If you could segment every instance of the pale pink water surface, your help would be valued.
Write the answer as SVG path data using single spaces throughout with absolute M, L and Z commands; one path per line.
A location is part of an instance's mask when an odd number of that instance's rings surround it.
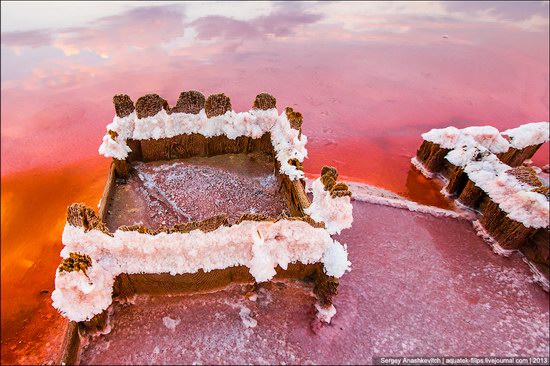
M 489 124 L 502 130 L 528 122 L 549 120 L 549 41 L 548 2 L 461 3 L 455 2 L 248 3 L 163 3 L 50 4 L 2 2 L 1 64 L 2 260 L 2 362 L 42 362 L 55 359 L 64 321 L 51 307 L 49 298 L 59 257 L 66 207 L 73 202 L 84 202 L 95 208 L 101 195 L 109 161 L 96 153 L 106 126 L 114 116 L 113 94 L 128 93 L 134 101 L 145 93 L 158 93 L 173 105 L 182 90 L 197 89 L 206 95 L 225 91 L 237 111 L 248 110 L 256 94 L 266 91 L 276 95 L 279 109 L 291 106 L 304 114 L 303 132 L 308 136 L 309 159 L 303 164 L 308 174 L 318 174 L 324 164 L 334 165 L 344 177 L 386 188 L 421 203 L 449 207 L 437 185 L 410 169 L 410 160 L 421 142 L 420 134 L 434 127 L 482 125 Z M 347 354 L 350 362 L 375 354 L 375 348 L 392 353 L 399 347 L 420 351 L 451 350 L 461 327 L 447 339 L 437 340 L 415 333 L 416 327 L 403 328 L 398 342 L 391 340 L 393 317 L 407 317 L 412 325 L 426 320 L 430 305 L 422 306 L 425 296 L 440 293 L 442 302 L 433 306 L 434 312 L 455 311 L 458 318 L 437 316 L 432 328 L 440 331 L 466 313 L 465 319 L 476 319 L 474 306 L 445 298 L 450 292 L 457 299 L 477 298 L 488 292 L 500 305 L 512 306 L 516 298 L 498 294 L 494 279 L 507 271 L 519 271 L 520 280 L 508 278 L 533 299 L 511 323 L 511 329 L 520 329 L 526 316 L 538 313 L 535 324 L 548 323 L 548 308 L 540 304 L 549 299 L 523 277 L 525 269 L 514 259 L 504 259 L 487 254 L 477 267 L 459 265 L 460 260 L 449 255 L 463 249 L 452 234 L 423 248 L 426 258 L 436 257 L 440 270 L 453 271 L 446 278 L 461 282 L 455 289 L 446 281 L 433 282 L 437 272 L 422 270 L 431 266 L 432 260 L 384 262 L 365 241 L 367 228 L 375 235 L 389 234 L 367 223 L 342 236 L 351 245 L 351 260 L 363 263 L 362 256 L 372 256 L 362 278 L 357 279 L 358 269 L 342 279 L 341 314 L 335 321 L 350 326 L 351 307 L 366 315 L 364 335 L 371 346 Z M 503 349 L 535 350 L 548 333 L 511 342 L 508 328 L 499 328 L 468 348 L 472 354 L 483 351 L 483 345 L 498 353 Z M 425 232 L 413 218 L 397 229 L 414 237 L 436 230 L 437 224 L 429 225 Z M 394 292 L 405 296 L 380 308 L 375 307 L 377 296 Z M 355 210 L 362 223 L 385 213 L 364 209 Z M 493 274 L 480 283 L 467 280 L 486 266 Z M 538 166 L 548 163 L 548 143 L 533 158 Z M 355 283 L 360 291 L 353 297 L 346 297 L 346 290 Z M 375 337 L 372 329 L 385 327 L 388 337 Z M 414 273 L 411 282 L 393 278 L 401 273 Z M 488 310 L 487 316 L 506 320 L 506 314 Z M 469 246 L 487 248 L 474 237 Z M 333 328 L 327 333 L 343 344 Z M 375 312 L 387 309 L 389 316 Z M 402 286 L 412 286 L 402 294 Z

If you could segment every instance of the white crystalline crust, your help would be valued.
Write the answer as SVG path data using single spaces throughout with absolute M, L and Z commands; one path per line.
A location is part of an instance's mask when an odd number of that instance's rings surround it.
M 516 128 L 506 130 L 502 134 L 507 136 L 511 139 L 510 143 L 513 147 L 518 149 L 522 149 L 526 147 L 540 144 L 545 142 L 549 140 L 549 136 L 550 122 L 538 122 L 536 123 L 531 123 L 522 125 Z
M 321 320 L 323 322 L 330 324 L 332 318 L 336 313 L 337 312 L 335 307 L 333 306 L 335 305 L 331 305 L 328 307 L 323 307 L 319 304 L 315 304 L 315 308 L 317 309 L 317 315 L 316 313 L 317 318 Z
M 231 139 L 243 136 L 259 138 L 266 132 L 271 132 L 271 141 L 280 165 L 280 172 L 289 176 L 291 180 L 302 179 L 304 173 L 288 163 L 288 159 L 296 159 L 301 162 L 307 157 L 306 143 L 308 138 L 303 133 L 298 140 L 299 132 L 291 127 L 284 111 L 280 116 L 276 108 L 267 110 L 255 109 L 245 112 L 228 111 L 224 115 L 208 118 L 203 108 L 198 114 L 177 113 L 167 114 L 165 109 L 150 117 L 137 118 L 135 112 L 123 118 L 115 116 L 112 123 L 107 126 L 107 130 L 116 132 L 119 136 L 114 140 L 106 133 L 99 149 L 100 154 L 118 159 L 125 159 L 131 151 L 126 142 L 127 139 L 141 140 L 167 138 L 179 135 L 196 133 L 208 137 L 224 135 Z
M 247 266 L 257 282 L 269 281 L 275 274 L 276 265 L 286 269 L 290 263 L 300 262 L 306 264 L 322 262 L 326 273 L 331 276 L 340 277 L 351 268 L 346 247 L 333 240 L 325 229 L 313 227 L 302 221 L 281 220 L 277 222 L 266 222 L 244 221 L 237 225 L 220 227 L 212 232 L 205 233 L 199 230 L 195 230 L 188 233 L 162 233 L 155 235 L 143 234 L 133 231 L 116 231 L 112 237 L 98 230 L 85 231 L 81 228 L 66 224 L 62 239 L 65 246 L 61 253 L 61 257 L 68 257 L 70 252 L 77 252 L 89 255 L 94 262 L 86 275 L 81 272 L 57 272 L 55 281 L 56 289 L 52 294 L 53 304 L 61 313 L 71 320 L 78 321 L 88 320 L 108 307 L 111 301 L 114 278 L 121 273 L 133 274 L 140 273 L 159 273 L 168 272 L 172 274 L 194 273 L 201 269 L 208 271 L 242 265 Z
M 496 128 L 489 126 L 476 126 L 460 129 L 451 126 L 443 129 L 433 129 L 426 133 L 422 134 L 423 139 L 437 144 L 446 149 L 453 149 L 465 147 L 465 151 L 475 147 L 483 147 L 495 154 L 506 152 L 511 147 L 521 149 L 543 143 L 549 140 L 549 133 L 550 126 L 549 122 L 535 122 L 522 125 L 516 128 L 507 130 L 501 133 Z M 509 136 L 510 142 L 504 137 L 504 136 Z
M 92 259 L 92 266 L 88 269 L 85 275 L 82 271 L 62 272 L 57 271 L 55 281 L 55 289 L 52 293 L 53 306 L 66 316 L 71 320 L 78 321 L 89 320 L 96 314 L 100 313 L 108 307 L 112 301 L 112 293 L 115 276 L 101 265 Z
M 132 137 L 135 125 L 135 121 L 137 117 L 135 111 L 128 116 L 121 118 L 115 115 L 113 122 L 107 125 L 107 131 L 112 131 L 118 134 L 114 141 L 108 133 L 103 138 L 102 143 L 99 148 L 99 153 L 102 155 L 122 160 L 126 158 L 131 150 L 126 143 L 127 139 Z
M 324 186 L 319 177 L 312 183 L 313 200 L 311 205 L 303 211 L 314 220 L 318 222 L 324 222 L 325 227 L 330 234 L 339 234 L 344 229 L 351 227 L 353 220 L 352 212 L 353 208 L 350 197 L 348 196 L 331 198 L 330 192 L 324 189 Z
M 509 218 L 521 223 L 527 227 L 539 228 L 548 226 L 549 222 L 549 203 L 545 196 L 539 193 L 529 191 L 534 187 L 517 180 L 514 176 L 505 172 L 511 168 L 502 162 L 494 155 L 490 155 L 479 161 L 471 161 L 465 166 L 464 171 L 473 182 L 486 193 L 505 212 Z
M 504 152 L 508 150 L 510 146 L 508 142 L 499 132 L 496 128 L 489 126 L 475 126 L 462 129 L 458 129 L 454 127 L 449 127 L 441 129 L 433 129 L 426 133 L 422 134 L 423 139 L 437 144 L 446 149 L 454 149 L 463 146 L 471 147 L 478 146 L 482 146 L 496 154 Z

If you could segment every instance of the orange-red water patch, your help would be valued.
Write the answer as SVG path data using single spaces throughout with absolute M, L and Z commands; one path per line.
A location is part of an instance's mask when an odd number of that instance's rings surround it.
M 48 305 L 51 292 L 54 288 L 54 274 L 60 260 L 59 253 L 62 247 L 61 238 L 64 225 L 67 206 L 73 202 L 83 202 L 93 207 L 97 205 L 103 189 L 109 162 L 104 159 L 96 159 L 55 169 L 39 169 L 2 177 L 1 255 L 1 306 L 2 358 L 11 351 L 4 348 L 5 343 L 16 336 L 20 340 L 21 324 L 27 324 L 32 316 L 33 329 L 37 331 L 50 325 L 55 317 L 43 318 L 36 324 L 36 313 L 38 309 Z M 27 332 L 28 338 L 33 336 Z

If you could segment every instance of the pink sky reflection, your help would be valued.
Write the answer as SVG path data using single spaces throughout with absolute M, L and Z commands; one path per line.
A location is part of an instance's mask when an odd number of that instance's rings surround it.
M 2 55 L 10 66 L 2 70 L 2 126 L 2 175 L 44 166 L 57 166 L 97 156 L 97 147 L 114 111 L 110 99 L 115 93 L 126 93 L 135 99 L 144 93 L 157 92 L 173 103 L 181 90 L 197 89 L 207 94 L 223 91 L 231 97 L 236 110 L 247 110 L 257 92 L 268 91 L 277 96 L 279 108 L 290 105 L 305 115 L 304 131 L 310 138 L 310 159 L 305 165 L 307 172 L 316 173 L 326 160 L 340 168 L 343 174 L 403 192 L 409 157 L 413 155 L 420 142 L 420 134 L 434 127 L 490 124 L 502 129 L 533 121 L 548 120 L 548 30 L 524 30 L 509 23 L 491 23 L 473 19 L 457 20 L 424 16 L 412 17 L 398 14 L 369 16 L 358 12 L 323 13 L 323 7 L 278 3 L 270 13 L 247 21 L 221 16 L 204 16 L 191 21 L 186 19 L 185 6 L 175 5 L 136 8 L 77 27 L 48 31 L 2 32 Z M 33 59 L 41 49 L 61 50 L 38 60 Z M 363 24 L 351 30 L 346 28 L 346 18 L 352 24 Z M 536 161 L 544 164 L 540 153 Z M 354 152 L 362 159 L 353 159 Z
M 222 91 L 231 96 L 235 110 L 247 110 L 257 92 L 268 91 L 277 96 L 279 107 L 293 106 L 305 115 L 304 131 L 310 138 L 310 159 L 305 165 L 307 172 L 316 173 L 327 158 L 342 169 L 342 174 L 367 181 L 374 176 L 381 176 L 372 182 L 402 192 L 409 158 L 420 144 L 420 134 L 434 127 L 490 124 L 503 129 L 534 121 L 548 120 L 548 28 L 539 24 L 546 5 L 517 5 L 515 14 L 508 5 L 485 9 L 465 4 L 461 7 L 420 3 L 415 7 L 409 3 L 389 14 L 388 6 L 374 9 L 371 4 L 354 3 L 348 11 L 333 5 L 276 3 L 266 14 L 245 20 L 219 15 L 206 15 L 188 19 L 189 4 L 136 7 L 77 27 L 2 32 L 2 56 L 6 61 L 2 71 L 2 145 L 2 175 L 34 168 L 57 166 L 95 157 L 105 126 L 112 119 L 113 109 L 110 100 L 115 93 L 126 93 L 135 99 L 144 93 L 157 92 L 173 103 L 181 90 L 196 89 L 208 94 Z M 362 160 L 352 164 L 350 145 Z M 535 162 L 544 163 L 544 154 L 539 154 Z M 381 161 L 385 161 L 386 169 L 379 171 Z M 480 18 L 479 14 L 488 14 L 488 19 Z

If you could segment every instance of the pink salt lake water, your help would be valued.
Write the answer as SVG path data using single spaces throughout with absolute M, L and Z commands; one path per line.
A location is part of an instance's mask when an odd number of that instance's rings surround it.
M 345 177 L 385 188 L 421 203 L 449 207 L 438 186 L 410 169 L 409 161 L 421 142 L 420 134 L 436 127 L 490 124 L 502 130 L 527 122 L 549 120 L 548 96 L 549 64 L 548 3 L 358 3 L 326 4 L 257 3 L 250 5 L 191 4 L 147 6 L 128 3 L 85 11 L 67 5 L 49 12 L 31 2 L 19 13 L 2 2 L 2 147 L 2 363 L 39 363 L 54 360 L 62 340 L 64 322 L 43 290 L 52 291 L 66 209 L 72 201 L 97 206 L 107 173 L 108 160 L 97 155 L 97 148 L 113 113 L 111 95 L 125 92 L 133 98 L 155 91 L 174 104 L 181 90 L 196 89 L 206 94 L 226 92 L 237 112 L 248 109 L 257 92 L 268 91 L 277 96 L 279 109 L 290 105 L 304 114 L 304 132 L 309 138 L 305 172 L 314 176 L 324 164 L 335 165 Z M 353 270 L 342 278 L 334 324 L 313 335 L 309 324 L 312 299 L 299 289 L 266 288 L 273 300 L 271 307 L 245 303 L 258 326 L 244 329 L 240 310 L 222 302 L 240 303 L 239 288 L 221 293 L 148 304 L 153 313 L 145 327 L 165 341 L 163 316 L 182 319 L 173 332 L 194 334 L 181 360 L 213 360 L 226 350 L 226 363 L 246 358 L 251 362 L 274 361 L 292 363 L 292 353 L 298 362 L 369 362 L 371 354 L 459 354 L 548 354 L 548 333 L 539 329 L 548 326 L 548 294 L 531 282 L 527 267 L 515 256 L 505 259 L 492 254 L 489 247 L 474 235 L 469 223 L 355 202 L 355 225 L 338 239 L 349 246 Z M 98 350 L 113 341 L 106 358 L 115 348 L 114 335 L 124 330 L 125 313 L 139 315 L 145 299 L 137 299 L 132 311 L 118 313 L 111 334 L 98 338 L 84 354 L 84 362 L 98 361 Z M 217 333 L 199 318 L 186 328 L 186 310 L 198 314 L 208 306 L 225 315 Z M 163 362 L 169 344 L 139 337 L 144 346 L 130 348 L 146 359 L 158 354 L 152 362 Z M 233 350 L 217 336 L 263 351 L 258 355 Z M 538 167 L 548 163 L 548 143 L 533 159 Z

